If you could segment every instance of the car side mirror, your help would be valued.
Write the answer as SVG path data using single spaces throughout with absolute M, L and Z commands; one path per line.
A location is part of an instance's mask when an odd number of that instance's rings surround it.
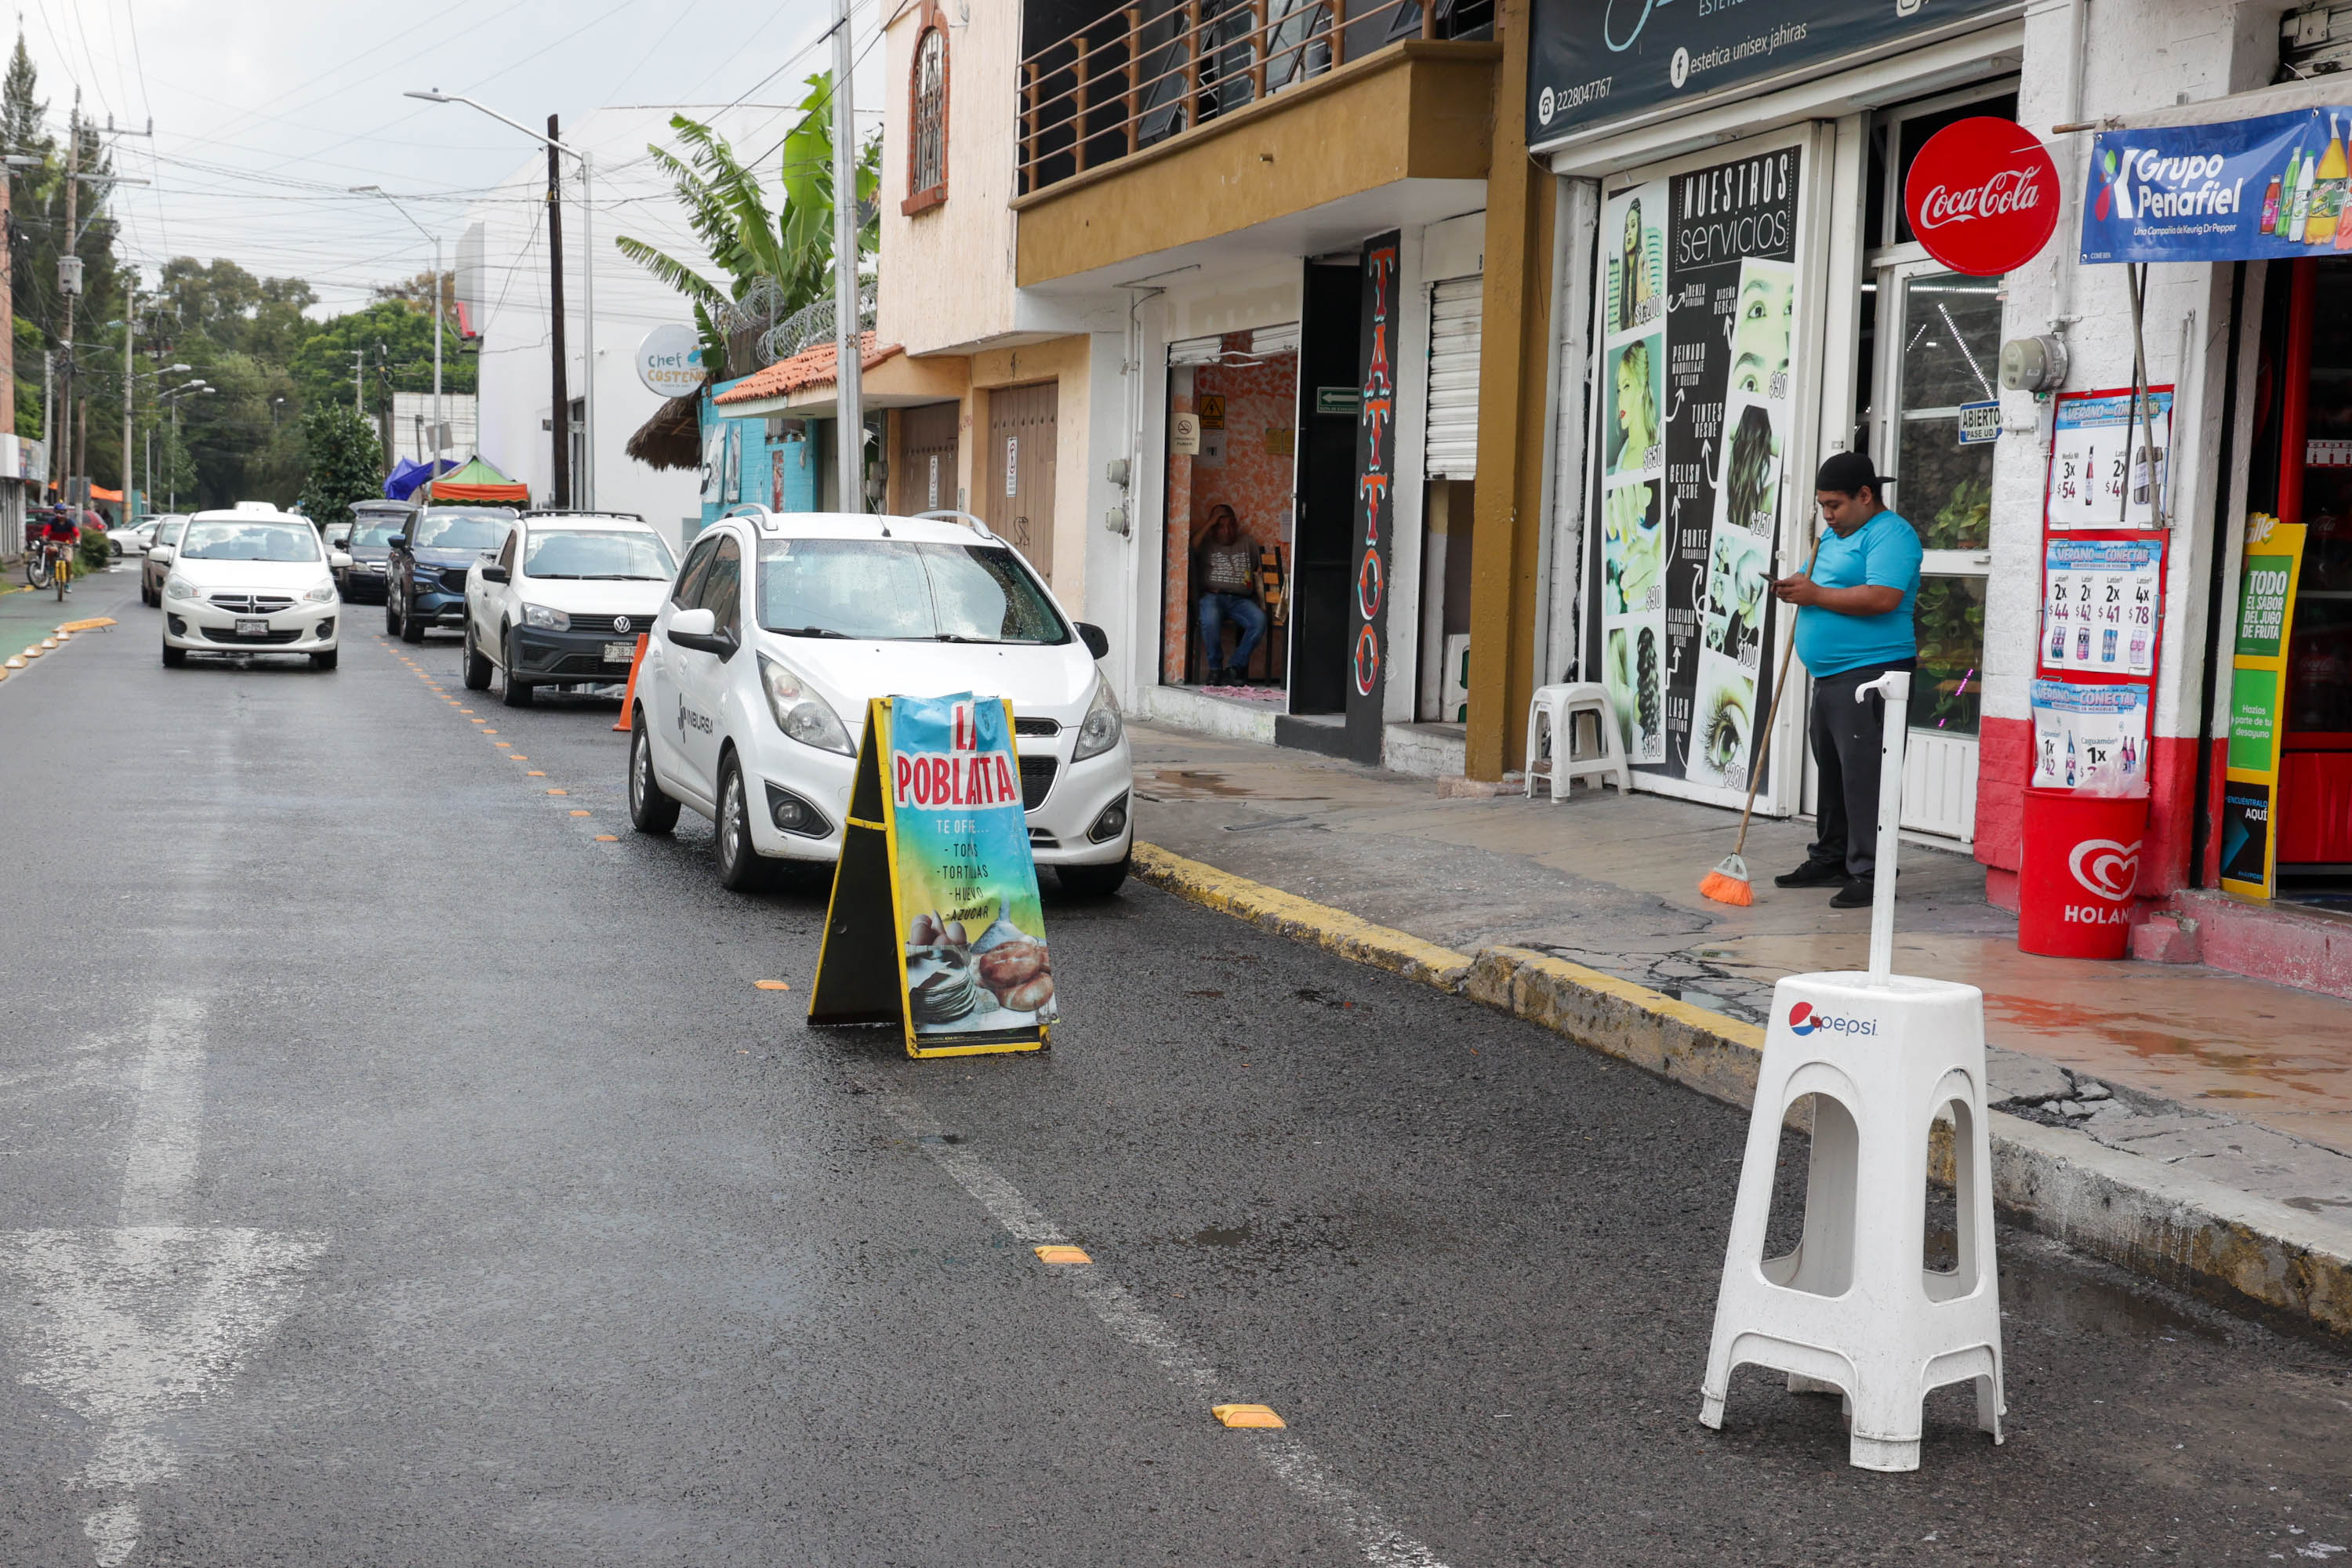
M 509 572 L 506 566 L 496 564 L 485 564 L 481 570 L 481 576 L 485 582 L 503 584 L 509 582 Z
M 407 548 L 409 542 L 408 536 L 404 533 L 393 535 L 386 541 L 389 549 L 399 550 Z
M 160 563 L 168 563 L 174 559 L 176 553 L 175 547 L 169 545 L 158 545 L 152 548 L 149 553 Z
M 668 639 L 680 647 L 714 654 L 723 661 L 730 658 L 738 646 L 735 639 L 717 626 L 714 612 L 705 606 L 678 611 L 672 616 L 667 630 Z
M 1110 645 L 1107 635 L 1099 626 L 1087 623 L 1076 623 L 1076 627 L 1081 640 L 1088 649 L 1092 658 L 1097 660 L 1107 658 Z
M 352 559 L 349 554 L 340 551 L 331 552 L 329 560 L 331 570 L 340 571 L 348 569 L 352 563 Z

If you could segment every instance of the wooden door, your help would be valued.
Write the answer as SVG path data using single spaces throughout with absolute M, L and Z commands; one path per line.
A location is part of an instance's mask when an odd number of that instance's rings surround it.
M 977 509 L 995 532 L 1015 547 L 1049 585 L 1053 575 L 1053 527 L 1055 475 L 1057 383 L 1052 381 L 996 390 L 989 394 L 989 437 L 984 461 L 974 479 L 987 501 Z
M 959 508 L 958 476 L 960 404 L 950 402 L 908 408 L 901 413 L 901 510 L 909 513 Z

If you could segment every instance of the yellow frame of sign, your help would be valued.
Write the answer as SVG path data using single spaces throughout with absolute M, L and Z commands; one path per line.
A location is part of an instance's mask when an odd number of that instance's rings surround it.
M 2222 876 L 2220 884 L 2226 892 L 2263 900 L 2275 896 L 2279 766 L 2284 739 L 2288 653 L 2306 538 L 2306 525 L 2284 523 L 2258 512 L 2250 518 L 2241 573 L 2241 598 L 2233 622 L 2233 658 L 2229 704 L 2231 732 L 2225 742 L 2224 817 L 2229 813 L 2228 788 L 2233 784 L 2259 785 L 2265 791 L 2264 848 L 2262 879 L 2259 882 Z M 2256 560 L 2287 562 L 2276 637 L 2251 639 L 2273 645 L 2270 653 L 2246 651 L 2245 614 L 2254 589 L 2248 579 Z M 2262 766 L 2242 765 L 2237 759 L 2236 725 L 2241 710 L 2240 681 L 2247 676 L 2268 680 L 2268 744 Z
M 909 922 L 901 894 L 897 816 L 881 759 L 890 754 L 890 698 L 871 699 L 845 819 L 843 846 L 828 905 L 807 1019 L 813 1027 L 898 1024 L 909 1058 L 924 1058 L 1044 1050 L 1050 1047 L 1049 1022 L 953 1044 L 924 1045 L 908 1000 L 905 935 Z M 1013 734 L 1013 706 L 1004 701 L 1005 734 Z

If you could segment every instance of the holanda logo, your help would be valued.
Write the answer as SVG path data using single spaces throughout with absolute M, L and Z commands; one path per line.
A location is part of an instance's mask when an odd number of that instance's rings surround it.
M 1788 1021 L 1791 1033 L 1801 1037 L 1819 1031 L 1844 1034 L 1859 1037 L 1875 1036 L 1878 1026 L 1877 1020 L 1834 1016 L 1818 1011 L 1811 1003 L 1798 1002 L 1792 1005 Z
M 2069 857 L 2069 868 L 2078 883 L 2094 895 L 2110 900 L 2121 900 L 2130 896 L 2135 889 L 2140 840 L 2126 846 L 2116 840 L 2090 839 L 2078 843 Z

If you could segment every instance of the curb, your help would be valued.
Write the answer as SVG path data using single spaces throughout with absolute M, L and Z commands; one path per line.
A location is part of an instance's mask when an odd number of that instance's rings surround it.
M 2152 1160 L 1996 1110 L 1990 1113 L 1995 1200 L 2002 1217 L 2141 1275 L 2239 1310 L 2336 1336 L 2352 1336 L 2352 1233 L 2289 1206 L 2242 1193 Z M 1468 955 L 1139 842 L 1134 845 L 1132 874 L 1182 899 L 1341 956 L 1478 1002 L 1741 1109 L 1752 1106 L 1764 1030 L 1584 966 L 1525 949 L 1496 946 Z

